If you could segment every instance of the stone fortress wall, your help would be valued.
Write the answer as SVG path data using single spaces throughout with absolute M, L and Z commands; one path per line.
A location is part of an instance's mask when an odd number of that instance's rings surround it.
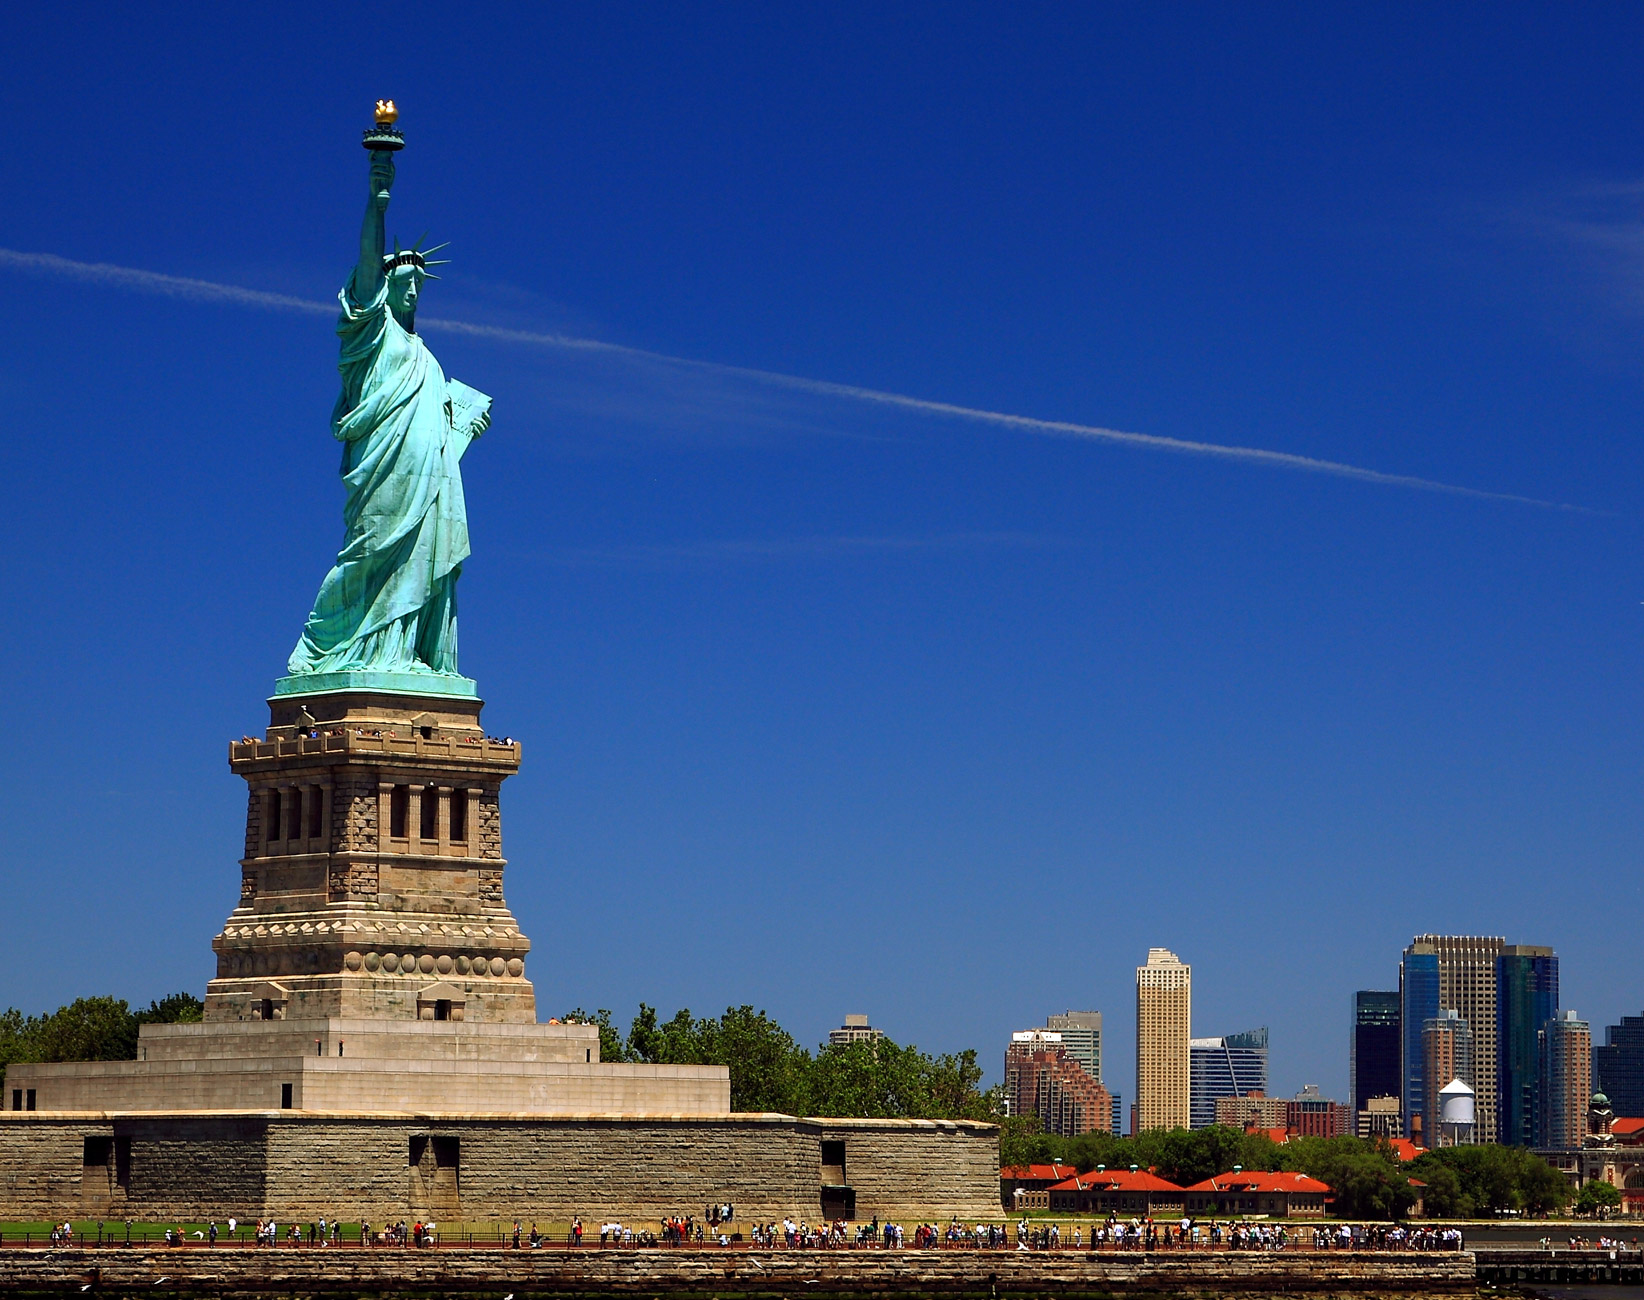
M 999 1220 L 997 1128 L 965 1121 L 803 1119 L 767 1113 L 706 1116 L 463 1114 L 433 1115 L 343 1114 L 277 1110 L 254 1113 L 134 1114 L 0 1113 L 0 1217 L 19 1219 L 78 1217 L 194 1220 L 271 1217 L 282 1223 L 325 1216 L 381 1223 L 404 1218 L 564 1221 L 579 1213 L 589 1223 L 610 1217 L 648 1224 L 668 1214 L 700 1214 L 707 1203 L 731 1202 L 740 1221 L 821 1217 L 840 1208 L 824 1201 L 824 1187 L 846 1182 L 854 1190 L 853 1218 Z

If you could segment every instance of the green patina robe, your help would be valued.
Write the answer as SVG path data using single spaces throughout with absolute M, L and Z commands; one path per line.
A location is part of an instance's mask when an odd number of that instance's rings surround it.
M 446 376 L 420 338 L 401 327 L 387 305 L 387 280 L 368 304 L 355 301 L 350 284 L 339 294 L 342 390 L 332 417 L 334 435 L 345 444 L 341 473 L 347 489 L 344 545 L 321 587 L 288 667 L 292 674 L 361 670 L 457 673 L 455 582 L 470 551 L 459 462 L 491 400 Z

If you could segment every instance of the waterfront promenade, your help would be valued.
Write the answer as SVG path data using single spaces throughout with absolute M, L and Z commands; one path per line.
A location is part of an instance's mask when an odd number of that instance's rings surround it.
M 133 1247 L 5 1249 L 0 1255 L 0 1296 L 62 1295 L 129 1296 L 196 1295 L 258 1297 L 301 1295 L 510 1296 L 863 1296 L 1098 1296 L 1123 1291 L 1180 1294 L 1227 1292 L 1321 1296 L 1380 1294 L 1459 1294 L 1475 1290 L 1475 1262 L 1471 1253 L 1318 1250 L 1040 1251 L 952 1249 L 862 1249 L 766 1250 L 706 1248 L 512 1250 L 445 1246 L 430 1249 Z

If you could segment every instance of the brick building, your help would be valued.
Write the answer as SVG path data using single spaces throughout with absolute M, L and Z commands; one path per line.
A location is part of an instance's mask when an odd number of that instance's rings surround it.
M 1032 1030 L 1014 1033 L 1005 1060 L 1005 1091 L 1013 1115 L 1037 1115 L 1045 1132 L 1074 1137 L 1089 1132 L 1112 1132 L 1112 1097 L 1099 1081 L 1091 1077 L 1080 1063 L 1073 1059 L 1055 1031 Z

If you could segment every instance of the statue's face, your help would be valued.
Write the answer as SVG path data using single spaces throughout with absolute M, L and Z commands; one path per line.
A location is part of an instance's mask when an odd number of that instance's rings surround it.
M 388 293 L 389 304 L 397 316 L 407 320 L 414 315 L 424 277 L 413 268 L 396 268 L 390 279 Z

